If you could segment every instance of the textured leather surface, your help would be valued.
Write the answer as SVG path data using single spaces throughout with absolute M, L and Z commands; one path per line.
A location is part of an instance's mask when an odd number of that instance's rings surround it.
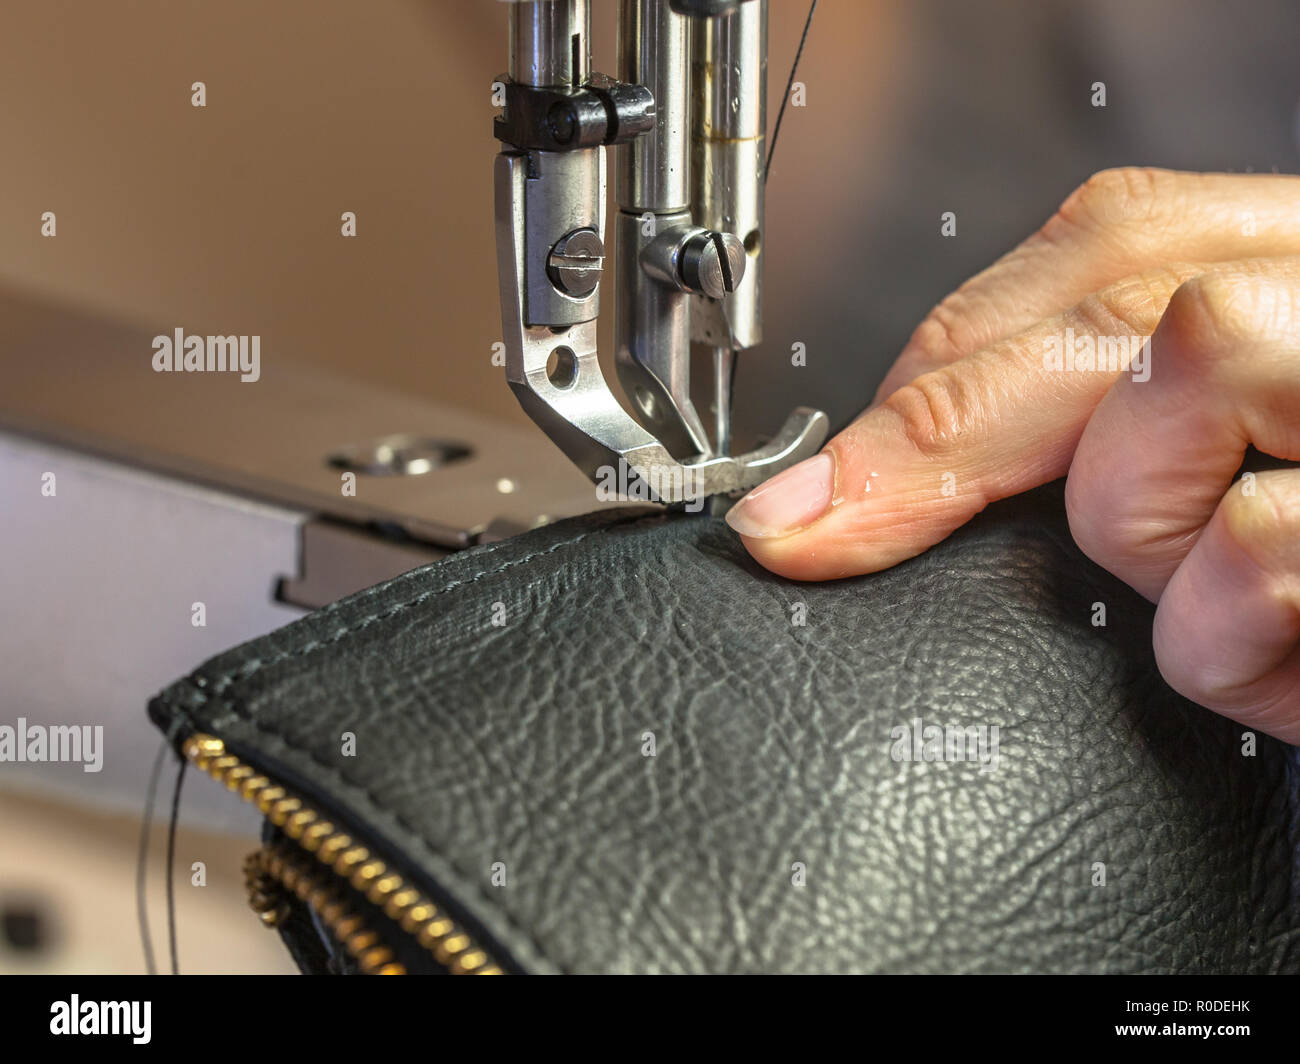
M 1297 750 L 1259 735 L 1255 757 L 1243 756 L 1242 728 L 1176 697 L 1157 676 L 1150 650 L 1151 606 L 1082 557 L 1069 540 L 1058 485 L 997 506 L 928 554 L 875 577 L 799 586 L 760 571 L 721 521 L 709 517 L 592 515 L 459 555 L 374 588 L 214 660 L 155 700 L 152 715 L 173 733 L 198 726 L 273 760 L 388 841 L 523 970 L 672 972 L 845 971 L 1223 972 L 1300 970 L 1300 829 Z M 999 727 L 999 763 L 899 761 L 896 729 L 918 718 L 926 725 Z M 357 757 L 340 756 L 342 732 L 357 733 Z M 491 885 L 495 863 L 505 864 L 506 886 Z M 1107 626 L 1094 627 L 1095 603 L 1105 603 Z M 657 756 L 643 756 L 651 732 Z

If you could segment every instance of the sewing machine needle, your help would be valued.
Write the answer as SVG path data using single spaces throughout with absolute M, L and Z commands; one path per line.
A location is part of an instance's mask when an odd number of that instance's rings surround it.
M 731 420 L 733 363 L 735 355 L 732 349 L 718 346 L 714 351 L 715 435 L 715 451 L 718 456 L 729 455 L 731 448 Z

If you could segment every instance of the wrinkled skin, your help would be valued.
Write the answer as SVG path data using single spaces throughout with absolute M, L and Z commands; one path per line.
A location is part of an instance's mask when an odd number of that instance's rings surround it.
M 1085 554 L 1158 604 L 1152 638 L 1165 680 L 1187 697 L 1258 730 L 1300 744 L 1300 468 L 1236 477 L 1248 445 L 1277 458 L 1300 461 L 1300 177 L 1269 175 L 1240 176 L 1128 169 L 1099 172 L 1071 195 L 1040 231 L 943 300 L 917 328 L 868 409 L 818 456 L 758 488 L 729 517 L 757 562 L 796 580 L 821 580 L 881 570 L 924 551 L 995 501 L 1066 475 L 1071 532 Z M 1149 337 L 1148 362 L 1109 368 L 1068 368 L 1050 352 L 1112 350 L 1110 338 Z

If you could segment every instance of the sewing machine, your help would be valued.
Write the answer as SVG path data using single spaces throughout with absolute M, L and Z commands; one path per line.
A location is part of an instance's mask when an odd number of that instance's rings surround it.
M 524 409 L 578 467 L 600 485 L 619 484 L 630 497 L 697 506 L 709 496 L 741 492 L 818 450 L 828 429 L 822 412 L 799 407 L 763 446 L 738 456 L 730 453 L 731 386 L 737 353 L 760 343 L 766 131 L 767 0 L 620 0 L 618 79 L 591 70 L 590 0 L 514 0 L 509 13 L 510 70 L 494 87 L 504 108 L 494 127 L 503 148 L 495 163 L 496 232 L 507 378 Z M 612 283 L 616 366 L 631 412 L 615 398 L 597 360 L 597 325 L 603 284 Z M 690 393 L 692 344 L 712 354 L 712 434 Z M 616 150 L 613 281 L 607 281 L 605 148 Z
M 453 552 L 624 499 L 699 507 L 707 497 L 721 502 L 817 450 L 827 431 L 824 414 L 800 408 L 757 450 L 731 455 L 730 394 L 736 355 L 760 344 L 764 238 L 766 0 L 622 0 L 617 81 L 591 71 L 590 0 L 528 0 L 491 11 L 510 35 L 509 69 L 497 86 L 496 214 L 503 334 L 483 299 L 483 380 L 496 387 L 501 369 L 487 366 L 487 337 L 504 339 L 506 376 L 525 408 L 564 453 L 537 445 L 532 430 L 483 417 L 449 387 L 447 399 L 394 393 L 302 363 L 274 335 L 249 339 L 247 369 L 183 360 L 202 333 L 217 341 L 259 332 L 235 320 L 223 326 L 165 316 L 138 323 L 106 321 L 85 309 L 0 290 L 5 386 L 0 391 L 0 490 L 6 501 L 4 549 L 25 564 L 5 568 L 0 585 L 0 666 L 11 711 L 34 722 L 104 724 L 120 745 L 95 780 L 95 800 L 134 809 L 155 743 L 140 709 L 157 687 L 197 661 L 357 590 Z M 629 408 L 615 396 L 597 361 L 597 317 L 611 283 L 617 374 Z M 76 765 L 39 773 L 40 786 L 81 795 L 87 775 Z M 445 294 L 443 313 L 490 274 L 490 263 L 471 263 Z M 617 152 L 613 248 L 607 253 L 605 167 L 607 147 Z M 713 395 L 691 396 L 691 347 L 713 361 Z M 90 588 L 115 609 L 68 609 Z M 341 235 L 334 269 L 354 252 Z M 77 669 L 64 666 L 67 646 L 77 646 Z M 194 112 L 195 137 L 213 135 Z M 193 815 L 209 815 L 199 795 Z

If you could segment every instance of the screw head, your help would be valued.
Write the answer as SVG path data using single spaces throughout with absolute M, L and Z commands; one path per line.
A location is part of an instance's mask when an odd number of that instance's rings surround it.
M 719 300 L 737 288 L 744 277 L 746 258 L 743 242 L 733 234 L 718 232 L 705 232 L 694 235 L 683 248 L 680 263 L 681 280 L 688 289 Z
M 571 231 L 556 242 L 549 255 L 547 265 L 548 276 L 559 291 L 574 298 L 584 298 L 592 294 L 597 288 L 603 268 L 604 250 L 603 243 L 595 229 L 585 228 Z
M 566 102 L 558 102 L 549 109 L 547 120 L 551 133 L 558 145 L 567 145 L 572 141 L 577 131 L 579 123 L 575 110 L 572 105 Z

